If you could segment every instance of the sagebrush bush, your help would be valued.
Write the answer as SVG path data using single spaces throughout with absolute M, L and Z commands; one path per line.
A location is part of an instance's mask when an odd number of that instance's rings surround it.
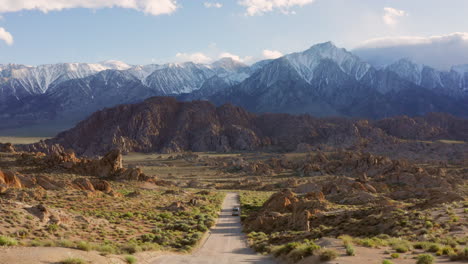
M 426 254 L 422 254 L 417 257 L 417 264 L 432 264 L 434 261 L 434 257 L 432 255 Z
M 4 236 L 0 236 L 0 246 L 14 246 L 18 245 L 18 241 L 13 238 L 8 237 Z
M 456 253 L 452 251 L 449 255 L 451 261 L 468 261 L 468 247 L 461 250 L 460 250 Z
M 354 247 L 350 244 L 348 244 L 345 246 L 346 250 L 346 254 L 349 256 L 355 256 L 355 251 Z
M 133 264 L 137 263 L 137 259 L 133 256 L 129 256 L 131 255 L 127 256 L 126 255 L 125 259 L 128 264 Z
M 320 249 L 321 247 L 317 245 L 313 242 L 305 239 L 304 243 L 300 243 L 299 245 L 296 245 L 294 249 L 289 252 L 288 257 L 295 261 L 299 261 L 301 259 L 314 255 L 316 251 Z
M 335 251 L 330 249 L 326 249 L 321 251 L 320 250 L 319 257 L 321 261 L 330 261 L 336 259 L 338 257 L 338 253 Z
M 92 247 L 89 243 L 84 241 L 81 241 L 77 243 L 76 248 L 80 250 L 86 251 L 90 251 L 92 248 Z

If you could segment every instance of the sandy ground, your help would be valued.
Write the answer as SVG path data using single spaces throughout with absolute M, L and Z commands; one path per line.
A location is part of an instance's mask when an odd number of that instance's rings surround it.
M 0 136 L 0 143 L 4 143 L 21 144 L 29 144 L 38 142 L 41 140 L 49 139 L 46 137 L 16 137 L 4 136 Z
M 58 263 L 68 258 L 79 258 L 88 261 L 89 263 L 104 264 L 117 264 L 124 263 L 123 258 L 118 256 L 112 257 L 105 257 L 100 255 L 96 252 L 89 252 L 78 250 L 65 248 L 45 247 L 26 247 L 4 248 L 0 248 L 0 264 L 47 264 Z
M 200 248 L 191 255 L 168 255 L 158 257 L 148 263 L 155 264 L 181 264 L 185 263 L 196 264 L 223 264 L 246 263 L 265 264 L 276 263 L 273 258 L 257 254 L 251 249 L 247 245 L 242 229 L 239 216 L 232 216 L 231 213 L 233 207 L 239 206 L 238 194 L 232 193 L 228 193 L 222 207 L 222 210 L 217 224 L 209 233 L 207 238 L 200 247 Z

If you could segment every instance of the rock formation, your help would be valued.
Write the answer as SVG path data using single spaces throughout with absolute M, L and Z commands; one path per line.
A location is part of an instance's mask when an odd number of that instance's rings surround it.
M 298 196 L 289 190 L 283 190 L 283 191 L 273 194 L 263 205 L 261 210 L 249 216 L 245 221 L 245 228 L 248 230 L 252 230 L 268 232 L 272 232 L 276 230 L 290 229 L 291 230 L 310 231 L 309 220 L 315 215 L 328 208 L 328 203 L 322 193 L 310 193 L 305 196 Z
M 390 152 L 395 155 L 414 155 L 431 153 L 434 145 L 418 142 L 406 142 L 398 138 L 409 138 L 417 140 L 455 139 L 468 141 L 466 120 L 433 114 L 426 117 L 412 119 L 405 117 L 398 117 L 375 122 L 364 120 L 353 120 L 341 118 L 317 118 L 307 115 L 269 114 L 253 114 L 229 104 L 217 107 L 206 101 L 180 102 L 168 97 L 153 97 L 141 103 L 129 105 L 122 105 L 96 112 L 87 119 L 81 122 L 74 128 L 59 134 L 56 138 L 32 145 L 18 146 L 21 150 L 34 151 L 41 151 L 46 153 L 61 152 L 65 149 L 73 149 L 79 155 L 91 156 L 102 155 L 117 148 L 125 152 L 161 152 L 202 151 L 267 150 L 286 151 L 335 148 L 347 148 L 351 150 L 371 150 L 376 153 Z M 463 159 L 467 152 L 467 143 L 459 146 L 448 146 L 445 152 L 458 154 L 446 157 Z
M 69 172 L 83 175 L 92 176 L 114 180 L 150 181 L 152 177 L 147 176 L 138 168 L 124 168 L 122 162 L 122 154 L 120 150 L 116 149 L 111 151 L 100 159 L 77 158 L 73 151 L 58 151 L 47 155 L 43 153 L 22 153 L 19 157 L 18 161 L 24 164 L 38 166 L 46 170 L 61 169 L 69 171 Z
M 0 152 L 13 153 L 17 152 L 16 151 L 14 147 L 11 143 L 6 143 L 4 144 L 0 143 Z

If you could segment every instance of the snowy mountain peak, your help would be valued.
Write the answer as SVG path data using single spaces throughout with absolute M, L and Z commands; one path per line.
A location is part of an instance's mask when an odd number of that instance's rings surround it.
M 468 73 L 468 64 L 464 64 L 466 65 L 459 65 L 453 66 L 451 70 L 456 72 L 462 75 L 465 75 L 463 74 Z
M 337 47 L 331 42 L 327 42 L 315 45 L 303 52 L 290 54 L 285 56 L 286 58 L 296 70 L 306 81 L 310 82 L 314 77 L 314 72 L 317 67 L 323 60 L 328 59 L 333 61 L 339 65 L 339 66 L 344 72 L 358 80 L 359 80 L 368 72 L 371 67 L 371 65 L 360 60 L 360 58 L 345 50 Z
M 122 70 L 127 70 L 133 67 L 124 62 L 116 60 L 107 60 L 99 63 L 101 65 L 109 69 Z
M 226 70 L 236 70 L 240 68 L 247 67 L 247 65 L 243 63 L 233 59 L 229 57 L 224 57 L 212 63 L 211 66 L 215 68 L 222 68 Z
M 412 61 L 408 58 L 403 58 L 399 60 L 392 64 L 387 66 L 386 69 L 391 71 L 395 73 L 404 79 L 408 80 L 416 84 L 420 85 L 422 82 L 422 74 L 424 67 L 423 65 L 417 64 Z

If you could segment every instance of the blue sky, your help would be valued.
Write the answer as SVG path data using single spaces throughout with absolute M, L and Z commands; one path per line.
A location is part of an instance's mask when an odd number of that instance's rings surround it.
M 63 62 L 96 62 L 111 59 L 124 61 L 131 64 L 142 64 L 189 60 L 208 62 L 223 56 L 231 56 L 248 63 L 264 58 L 306 49 L 314 44 L 330 40 L 339 46 L 352 49 L 377 38 L 384 38 L 391 43 L 390 39 L 406 36 L 405 42 L 412 38 L 424 38 L 449 35 L 455 32 L 468 32 L 468 20 L 466 16 L 468 1 L 464 0 L 245 0 L 97 0 L 0 0 L 0 63 L 17 63 L 33 65 Z

